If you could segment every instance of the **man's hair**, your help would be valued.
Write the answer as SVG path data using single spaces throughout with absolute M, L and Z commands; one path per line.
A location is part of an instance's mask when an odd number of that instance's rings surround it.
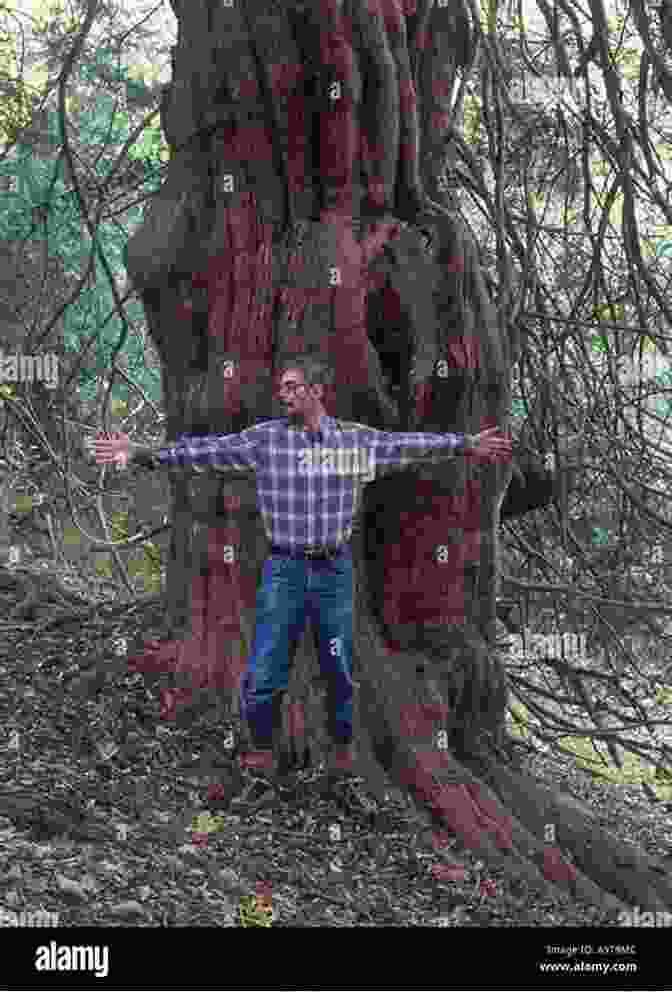
M 316 355 L 301 355 L 283 359 L 279 366 L 278 377 L 290 369 L 297 369 L 303 371 L 305 382 L 309 385 L 322 384 L 325 388 L 333 382 L 333 371 L 328 360 Z

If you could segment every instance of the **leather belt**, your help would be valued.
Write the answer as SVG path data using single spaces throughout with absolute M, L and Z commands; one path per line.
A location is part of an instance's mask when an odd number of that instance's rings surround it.
M 332 546 L 326 545 L 318 545 L 304 546 L 303 548 L 291 549 L 272 544 L 271 547 L 271 554 L 276 554 L 299 559 L 332 559 L 338 557 L 345 552 L 347 545 Z

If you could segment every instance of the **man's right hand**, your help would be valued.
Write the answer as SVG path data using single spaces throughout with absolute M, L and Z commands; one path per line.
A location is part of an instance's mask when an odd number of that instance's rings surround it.
M 119 432 L 107 434 L 101 432 L 96 436 L 95 440 L 91 446 L 93 450 L 96 463 L 101 465 L 114 464 L 121 468 L 125 468 L 128 464 L 131 454 L 131 444 L 129 436 Z

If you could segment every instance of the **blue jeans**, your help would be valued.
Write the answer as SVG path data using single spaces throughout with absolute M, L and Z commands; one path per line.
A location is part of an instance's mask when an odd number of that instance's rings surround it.
M 340 556 L 333 559 L 303 559 L 272 555 L 265 561 L 261 582 L 257 592 L 255 637 L 247 668 L 241 681 L 240 701 L 242 718 L 247 720 L 256 748 L 269 748 L 273 746 L 274 716 L 274 697 L 288 687 L 290 648 L 298 644 L 308 618 L 312 621 L 317 634 L 320 666 L 328 685 L 329 714 L 331 736 L 339 746 L 349 743 L 352 734 L 353 570 L 351 551 L 347 545 Z

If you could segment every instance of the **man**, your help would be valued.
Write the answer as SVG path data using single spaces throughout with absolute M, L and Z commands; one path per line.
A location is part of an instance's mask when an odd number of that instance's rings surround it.
M 318 633 L 320 667 L 330 686 L 330 727 L 336 745 L 333 769 L 348 771 L 352 763 L 352 694 L 353 566 L 349 543 L 363 485 L 372 480 L 379 469 L 403 467 L 423 458 L 461 454 L 491 459 L 511 457 L 511 442 L 494 427 L 475 436 L 459 434 L 391 433 L 329 417 L 321 401 L 331 374 L 326 362 L 305 355 L 283 364 L 277 394 L 288 416 L 260 423 L 235 435 L 182 436 L 177 443 L 154 454 L 131 444 L 127 436 L 95 440 L 96 461 L 125 465 L 131 455 L 137 462 L 162 466 L 207 465 L 255 471 L 260 510 L 271 547 L 257 595 L 255 639 L 241 687 L 241 710 L 249 725 L 255 749 L 241 757 L 245 766 L 272 771 L 274 697 L 288 686 L 290 645 L 297 644 L 309 615 Z

